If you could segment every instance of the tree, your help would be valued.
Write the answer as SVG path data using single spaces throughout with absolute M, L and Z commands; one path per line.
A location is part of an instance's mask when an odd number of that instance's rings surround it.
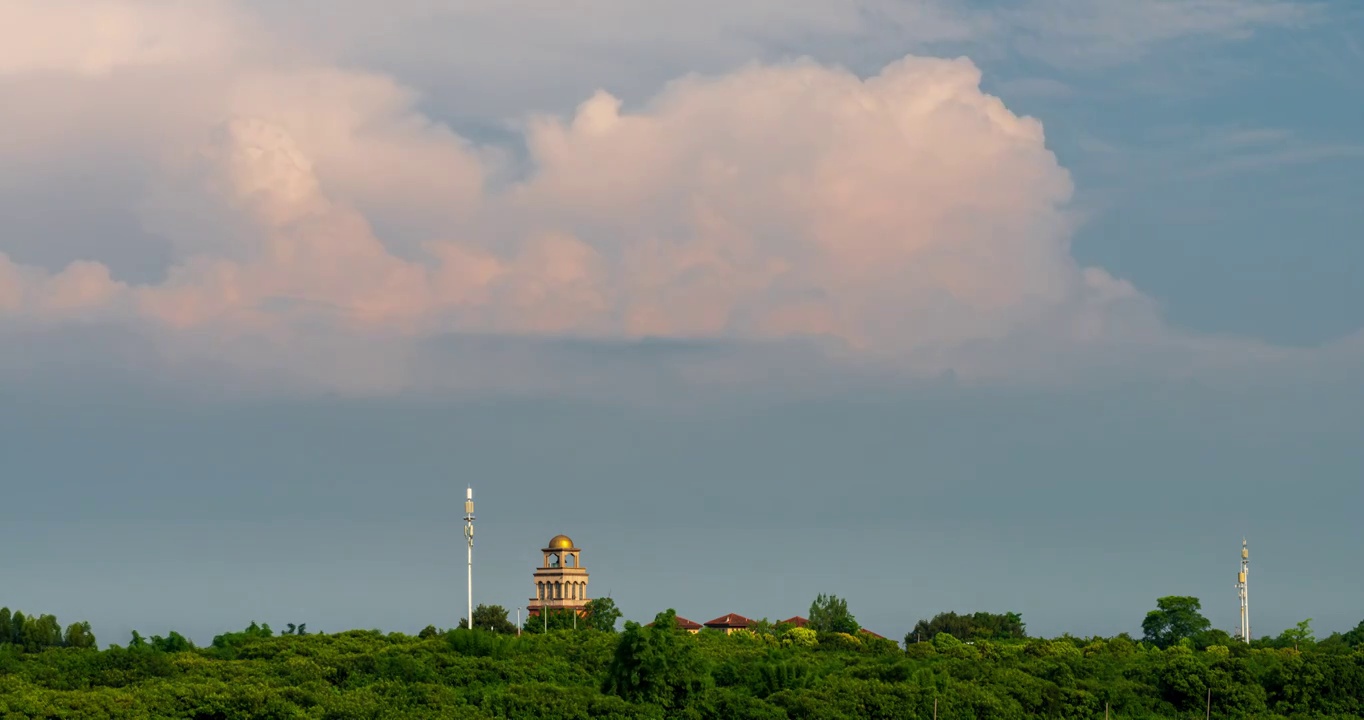
M 800 647 L 815 647 L 818 643 L 818 634 L 807 627 L 801 627 L 791 626 L 780 635 L 781 639 L 784 645 L 792 645 Z
M 1364 645 L 1364 621 L 1362 621 L 1353 629 L 1341 635 L 1341 639 L 1348 645 L 1352 647 L 1362 645 Z
M 962 641 L 950 633 L 943 632 L 935 634 L 931 641 L 931 643 L 935 650 L 941 652 L 960 647 L 964 645 Z
M 602 690 L 632 702 L 653 703 L 667 709 L 678 709 L 686 706 L 690 700 L 700 695 L 714 683 L 708 668 L 691 636 L 677 629 L 674 610 L 670 609 L 657 615 L 651 628 L 628 621 L 618 641 L 603 684 Z
M 35 619 L 31 618 L 25 621 L 20 638 L 20 642 L 28 652 L 37 652 L 47 648 L 60 647 L 62 643 L 62 630 L 55 616 L 48 614 L 44 614 Z
M 588 627 L 605 632 L 615 632 L 617 622 L 622 615 L 611 597 L 604 597 L 589 600 L 585 607 L 585 621 Z
M 1027 639 L 1025 626 L 1020 614 L 1015 612 L 993 613 L 980 611 L 969 614 L 961 614 L 949 611 L 935 615 L 931 620 L 920 620 L 906 636 L 906 643 L 931 641 L 938 633 L 949 633 L 955 637 L 976 640 L 1012 640 Z
M 1236 643 L 1229 633 L 1219 628 L 1211 628 L 1192 637 L 1195 648 L 1200 649 L 1216 646 L 1228 647 Z
M 853 615 L 849 612 L 846 601 L 834 595 L 819 594 L 809 607 L 807 627 L 821 633 L 835 632 L 851 634 L 856 633 L 860 628 Z
M 12 642 L 13 635 L 12 628 L 12 613 L 8 607 L 0 608 L 0 645 L 6 644 Z
M 488 605 L 480 604 L 473 609 L 474 628 L 481 630 L 485 630 L 499 634 L 516 634 L 516 626 L 508 618 L 508 611 L 500 605 Z M 463 628 L 469 628 L 468 618 L 462 618 L 458 627 Z
M 576 611 L 560 608 L 549 608 L 541 610 L 538 615 L 528 616 L 523 625 L 523 631 L 529 633 L 540 633 L 548 631 L 581 629 L 585 629 L 586 625 L 578 616 Z
M 93 649 L 97 646 L 96 639 L 91 629 L 89 622 L 80 622 L 69 625 L 66 629 L 63 640 L 63 645 L 70 648 Z
M 1145 641 L 1162 648 L 1171 646 L 1186 638 L 1191 638 L 1210 629 L 1211 623 L 1200 613 L 1201 604 L 1198 598 L 1187 596 L 1166 596 L 1157 599 L 1157 610 L 1149 611 L 1142 623 Z
M 752 620 L 747 628 L 748 631 L 758 635 L 767 635 L 774 636 L 778 635 L 777 626 L 764 617 L 764 618 Z
M 23 633 L 27 620 L 23 613 L 19 611 L 15 611 L 12 616 L 10 633 L 7 642 L 18 645 L 22 643 Z
M 268 624 L 258 624 L 253 621 L 248 627 L 241 631 L 225 633 L 215 636 L 212 641 L 211 646 L 216 649 L 229 651 L 229 655 L 234 652 L 235 648 L 247 642 L 272 637 L 273 633 Z
M 177 632 L 171 631 L 166 637 L 158 636 L 152 636 L 150 643 L 151 648 L 161 652 L 170 653 L 187 652 L 195 649 L 193 643 Z
M 1310 627 L 1311 617 L 1296 624 L 1294 628 L 1287 629 L 1282 632 L 1278 640 L 1280 644 L 1286 646 L 1291 643 L 1295 650 L 1299 650 L 1301 645 L 1310 645 L 1315 644 L 1315 637 Z

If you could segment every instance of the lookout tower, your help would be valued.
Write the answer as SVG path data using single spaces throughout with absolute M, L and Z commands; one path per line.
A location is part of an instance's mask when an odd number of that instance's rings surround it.
M 588 574 L 581 564 L 580 550 L 567 535 L 556 535 L 543 550 L 543 563 L 533 574 L 536 596 L 531 598 L 527 608 L 530 616 L 538 616 L 545 608 L 582 611 L 588 600 L 587 590 Z

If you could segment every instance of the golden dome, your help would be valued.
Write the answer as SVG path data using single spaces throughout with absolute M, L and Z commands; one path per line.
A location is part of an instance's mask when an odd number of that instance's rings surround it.
M 573 541 L 568 536 L 560 534 L 555 536 L 549 543 L 548 547 L 552 549 L 570 549 L 574 547 Z

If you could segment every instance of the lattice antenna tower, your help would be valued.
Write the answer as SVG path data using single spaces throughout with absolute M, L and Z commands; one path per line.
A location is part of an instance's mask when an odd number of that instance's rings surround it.
M 1250 643 L 1251 635 L 1248 611 L 1248 586 L 1247 582 L 1249 561 L 1248 545 L 1244 537 L 1241 552 L 1241 562 L 1237 585 L 1240 607 L 1240 619 L 1239 638 L 1246 643 Z
M 469 629 L 473 628 L 472 614 L 473 609 L 472 596 L 472 551 L 474 543 L 474 505 L 471 486 L 466 490 L 465 513 L 464 517 L 465 525 L 465 535 L 467 540 L 468 550 L 467 575 L 467 620 Z

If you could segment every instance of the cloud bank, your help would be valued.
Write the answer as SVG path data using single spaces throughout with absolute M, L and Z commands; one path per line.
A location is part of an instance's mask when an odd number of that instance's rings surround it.
M 113 270 L 130 250 L 92 224 L 82 238 L 0 236 L 0 336 L 33 344 L 50 334 L 112 327 L 136 339 L 138 362 L 173 368 L 197 367 L 348 391 L 378 391 L 475 383 L 531 384 L 538 365 L 524 360 L 548 339 L 617 343 L 662 338 L 722 346 L 797 341 L 812 357 L 915 375 L 1028 376 L 1119 362 L 1181 368 L 1291 359 L 1290 353 L 1254 343 L 1183 337 L 1165 326 L 1154 301 L 1100 268 L 1079 266 L 1069 252 L 1071 179 L 1047 147 L 1042 126 L 981 91 L 981 71 L 969 60 L 906 56 L 865 77 L 811 60 L 747 64 L 723 73 L 679 77 L 637 108 L 602 90 L 583 100 L 570 116 L 531 115 L 524 124 L 524 162 L 514 147 L 476 143 L 420 112 L 420 96 L 390 76 L 332 63 L 299 49 L 238 5 L 226 3 L 42 1 L 0 5 L 0 107 L 11 108 L 0 160 L 0 195 L 85 183 L 119 198 L 143 239 L 154 238 L 168 259 L 155 280 L 128 278 Z M 522 339 L 519 361 L 484 352 L 471 373 L 457 350 L 434 350 L 450 337 Z M 697 376 L 741 378 L 771 373 L 772 355 L 736 375 L 719 359 Z M 51 215 L 93 213 L 91 198 L 72 194 Z

